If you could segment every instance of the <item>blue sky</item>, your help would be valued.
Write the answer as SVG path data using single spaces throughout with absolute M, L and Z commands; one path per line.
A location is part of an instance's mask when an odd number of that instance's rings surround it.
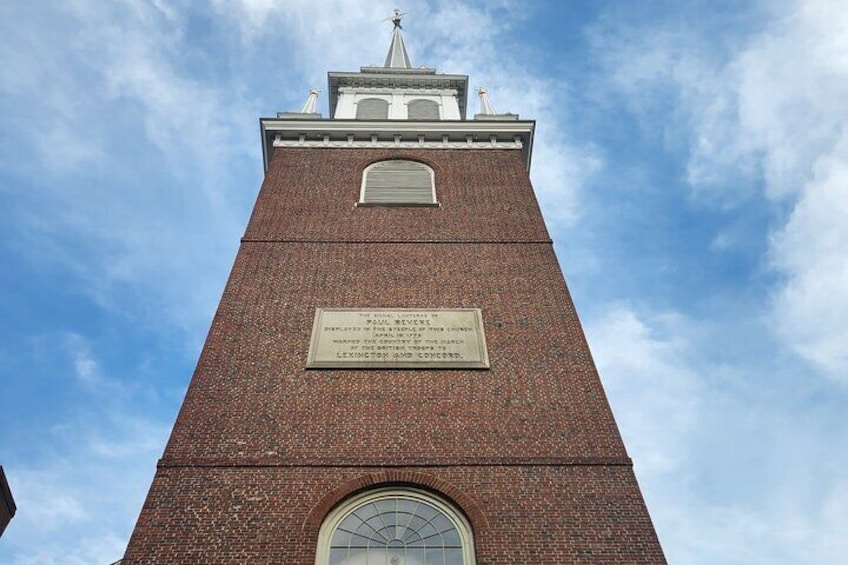
M 538 120 L 532 179 L 645 497 L 670 563 L 838 563 L 848 551 L 848 389 L 848 17 L 839 0 L 499 2 L 406 2 L 405 37 L 413 63 L 470 75 L 471 87 L 486 86 L 495 108 Z M 373 0 L 168 2 L 161 0 L 27 2 L 12 0 L 0 4 L 0 381 L 0 455 L 20 510 L 0 542 L 0 562 L 20 565 L 109 563 L 121 557 L 202 345 L 262 177 L 258 117 L 300 108 L 313 85 L 325 90 L 327 73 L 383 62 L 391 25 L 382 22 L 396 4 Z

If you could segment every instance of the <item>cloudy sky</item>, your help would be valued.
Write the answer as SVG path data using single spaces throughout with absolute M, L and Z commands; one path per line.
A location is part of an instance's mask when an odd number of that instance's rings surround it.
M 840 563 L 848 551 L 848 145 L 848 15 L 843 0 L 468 1 L 406 0 L 405 38 L 414 64 L 470 75 L 471 87 L 486 86 L 495 108 L 538 120 L 532 179 L 655 525 L 670 562 L 683 564 Z M 0 440 L 0 457 L 20 510 L 0 542 L 2 564 L 107 564 L 121 557 L 190 377 L 261 180 L 258 117 L 301 108 L 310 87 L 326 88 L 326 73 L 381 63 L 389 43 L 392 2 L 368 0 L 112 0 L 6 0 L 0 4 Z

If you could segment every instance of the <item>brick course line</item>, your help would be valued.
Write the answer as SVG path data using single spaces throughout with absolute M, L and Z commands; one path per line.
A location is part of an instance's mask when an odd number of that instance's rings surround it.
M 476 244 L 487 245 L 513 245 L 517 244 L 526 245 L 553 245 L 552 239 L 540 240 L 333 240 L 287 239 L 251 239 L 243 238 L 240 243 L 289 243 L 312 244 L 340 244 L 344 245 L 351 244 L 447 244 L 472 245 Z
M 193 467 L 204 468 L 214 467 L 227 468 L 253 468 L 257 467 L 266 468 L 282 467 L 289 468 L 360 468 L 367 467 L 371 468 L 450 467 L 574 467 L 617 466 L 632 467 L 633 463 L 630 458 L 566 458 L 564 459 L 529 460 L 497 460 L 467 461 L 459 460 L 447 461 L 431 460 L 415 462 L 397 462 L 389 463 L 373 461 L 361 461 L 353 463 L 327 462 L 322 461 L 308 463 L 304 462 L 300 463 L 279 461 L 278 462 L 250 460 L 239 461 L 197 460 L 160 460 L 156 468 L 189 468 Z

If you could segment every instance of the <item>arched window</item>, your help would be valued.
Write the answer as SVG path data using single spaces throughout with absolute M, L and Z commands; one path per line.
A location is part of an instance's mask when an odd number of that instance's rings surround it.
M 408 119 L 415 120 L 439 120 L 439 105 L 432 100 L 420 99 L 409 101 L 408 106 Z
M 364 170 L 360 198 L 360 205 L 437 205 L 433 172 L 431 168 L 421 163 L 413 161 L 397 159 L 377 162 L 369 166 Z
M 388 117 L 388 108 L 389 104 L 386 100 L 375 98 L 367 98 L 360 100 L 357 104 L 356 115 L 356 119 L 366 120 L 387 119 Z
M 474 565 L 475 560 L 472 534 L 468 522 L 451 504 L 426 492 L 408 488 L 386 488 L 366 492 L 344 502 L 328 515 L 320 530 L 316 565 Z

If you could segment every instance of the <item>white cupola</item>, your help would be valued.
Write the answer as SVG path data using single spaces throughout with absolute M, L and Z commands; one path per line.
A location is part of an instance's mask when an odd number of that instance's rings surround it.
M 405 14 L 396 9 L 391 19 L 393 25 L 391 43 L 383 66 L 362 67 L 359 73 L 329 73 L 330 112 L 333 119 L 380 120 L 461 120 L 465 118 L 468 76 L 436 74 L 435 69 L 425 67 L 413 68 L 403 40 L 401 20 Z

